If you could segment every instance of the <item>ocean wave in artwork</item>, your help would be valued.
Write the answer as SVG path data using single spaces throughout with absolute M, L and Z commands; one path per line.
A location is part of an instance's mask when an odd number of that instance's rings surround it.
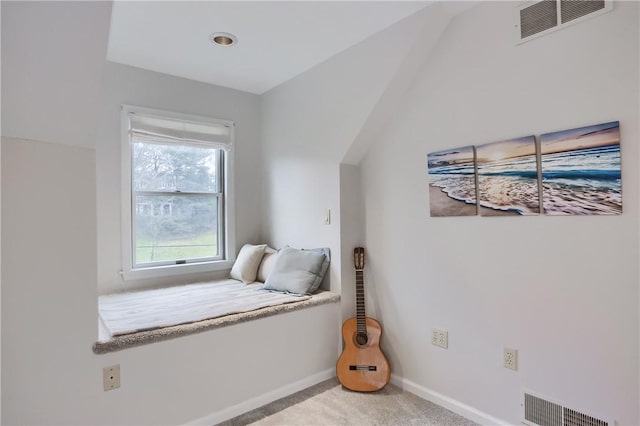
M 552 183 L 543 183 L 543 206 L 545 213 L 555 215 L 569 215 L 620 214 L 622 211 L 622 197 L 620 191 L 611 189 L 606 190 L 600 189 L 594 189 L 588 190 L 583 187 L 580 191 L 575 191 L 569 187 L 574 183 L 569 184 L 565 184 L 561 182 L 554 182 Z
M 479 182 L 479 192 L 480 206 L 494 210 L 515 212 L 521 215 L 533 215 L 539 213 L 539 192 L 537 179 L 527 178 L 518 178 L 511 176 L 482 176 L 478 176 Z
M 536 159 L 534 155 L 530 155 L 517 158 L 508 158 L 501 160 L 497 160 L 478 165 L 478 185 L 480 206 L 493 210 L 513 212 L 523 215 L 533 215 L 539 213 L 539 197 L 538 176 Z
M 568 151 L 542 155 L 543 206 L 545 213 L 555 215 L 583 215 L 606 214 L 621 214 L 622 208 L 621 174 L 620 165 L 620 152 L 619 145 L 608 146 Z
M 430 188 L 439 188 L 440 191 L 430 191 L 430 216 L 468 216 L 477 214 L 476 201 L 475 170 L 475 148 L 471 146 L 442 151 L 434 152 L 427 154 L 427 170 Z M 447 195 L 445 199 L 441 194 Z

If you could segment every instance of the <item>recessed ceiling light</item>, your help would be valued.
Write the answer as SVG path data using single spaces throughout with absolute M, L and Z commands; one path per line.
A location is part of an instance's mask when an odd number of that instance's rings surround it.
M 233 34 L 221 32 L 211 33 L 210 38 L 211 42 L 217 45 L 227 47 L 237 44 L 237 38 Z

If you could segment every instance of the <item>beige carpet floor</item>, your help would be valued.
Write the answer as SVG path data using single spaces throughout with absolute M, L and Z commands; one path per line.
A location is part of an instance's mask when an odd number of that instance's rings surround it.
M 238 426 L 242 425 L 271 426 L 344 425 L 430 425 L 475 426 L 475 423 L 448 410 L 392 385 L 388 385 L 381 391 L 374 393 L 363 393 L 353 392 L 343 388 L 335 379 L 330 379 L 312 387 L 249 412 L 220 424 L 219 426 Z

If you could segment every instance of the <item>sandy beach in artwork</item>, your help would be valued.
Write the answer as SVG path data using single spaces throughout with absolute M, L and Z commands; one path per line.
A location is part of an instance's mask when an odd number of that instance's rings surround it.
M 431 216 L 434 217 L 457 216 L 472 216 L 477 215 L 476 206 L 457 200 L 451 198 L 438 187 L 437 187 L 429 183 L 430 208 Z M 501 211 L 480 207 L 480 209 L 488 212 L 490 211 L 492 216 L 519 216 L 517 212 Z
M 462 201 L 455 200 L 446 195 L 439 187 L 429 184 L 430 210 L 432 217 L 451 216 L 472 216 L 477 214 L 477 210 L 475 205 L 468 204 Z

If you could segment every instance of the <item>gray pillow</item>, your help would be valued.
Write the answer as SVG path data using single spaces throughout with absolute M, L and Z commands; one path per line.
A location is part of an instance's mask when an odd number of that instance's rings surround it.
M 307 250 L 302 250 L 289 247 L 286 246 L 279 251 L 275 264 L 264 285 L 263 289 L 286 292 L 301 295 L 313 293 L 320 285 L 329 265 L 330 259 L 330 252 L 328 248 L 322 248 Z

